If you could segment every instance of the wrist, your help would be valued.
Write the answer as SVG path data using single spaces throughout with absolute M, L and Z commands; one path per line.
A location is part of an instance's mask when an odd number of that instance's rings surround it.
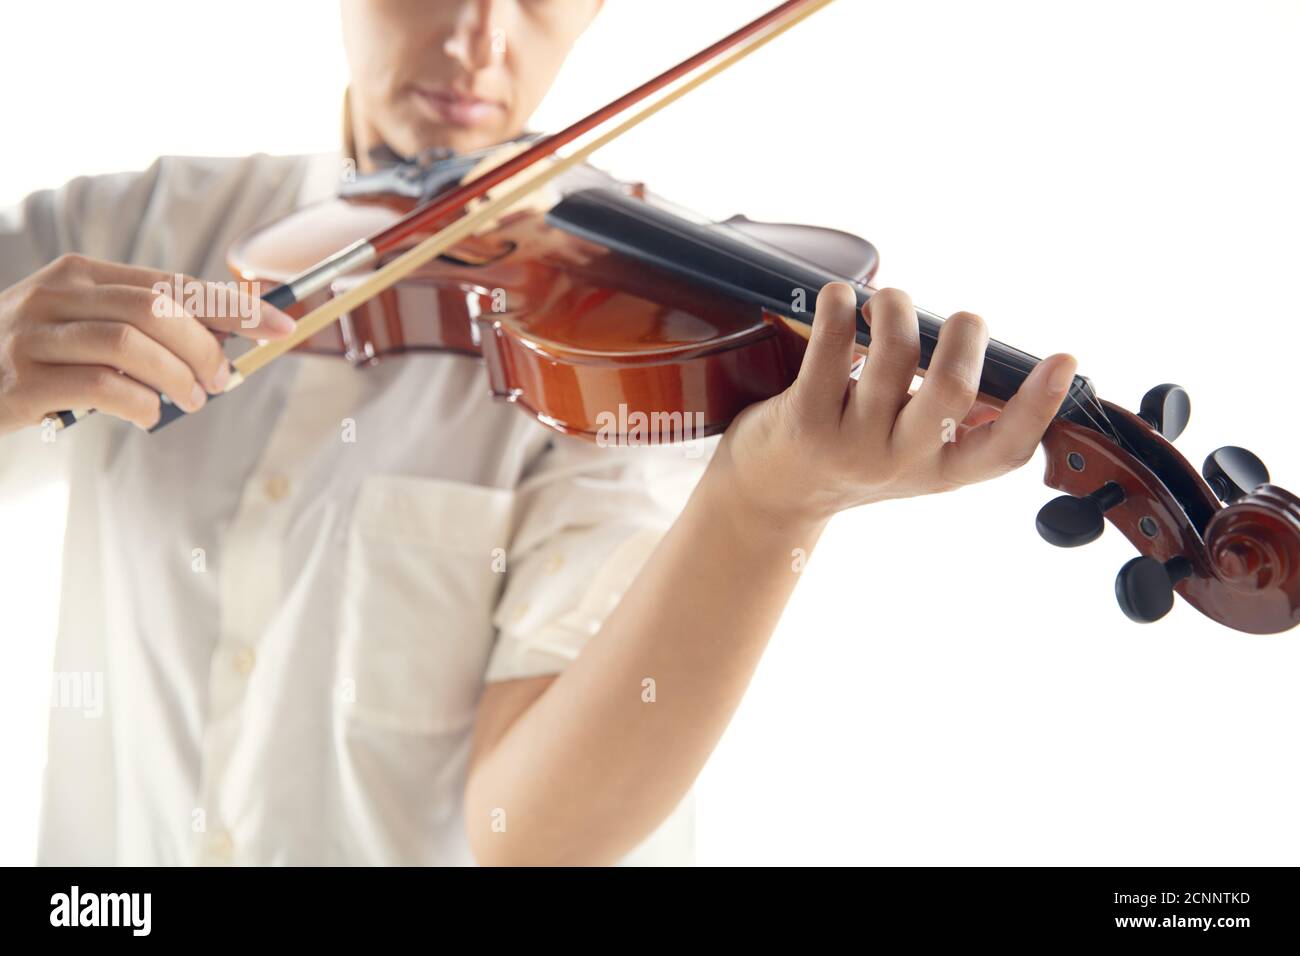
M 729 535 L 745 546 L 755 549 L 802 549 L 806 554 L 811 552 L 829 520 L 830 515 L 821 515 L 811 508 L 777 506 L 758 500 L 748 492 L 738 477 L 724 441 L 711 461 L 700 481 L 693 498 L 703 512 L 719 522 Z

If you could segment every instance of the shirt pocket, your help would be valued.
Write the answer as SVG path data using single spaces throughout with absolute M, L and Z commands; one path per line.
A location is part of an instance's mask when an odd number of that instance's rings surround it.
M 338 674 L 343 711 L 350 719 L 397 731 L 439 734 L 456 733 L 472 724 L 494 638 L 492 616 L 503 579 L 514 492 L 434 479 L 373 475 L 362 482 L 349 527 L 342 585 Z

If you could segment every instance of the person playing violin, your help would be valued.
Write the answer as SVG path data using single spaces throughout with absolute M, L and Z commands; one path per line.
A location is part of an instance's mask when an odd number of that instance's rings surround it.
M 871 502 L 947 491 L 1007 473 L 1029 459 L 1072 382 L 1075 361 L 1064 354 L 1045 359 L 995 418 L 975 402 L 988 330 L 976 314 L 952 315 L 921 387 L 910 395 L 919 352 L 916 311 L 903 291 L 879 290 L 866 307 L 874 345 L 854 379 L 854 294 L 838 282 L 821 290 L 806 356 L 791 388 L 744 411 L 707 456 L 693 460 L 674 448 L 603 448 L 556 434 L 490 397 L 472 357 L 416 353 L 360 373 L 335 359 L 294 352 L 227 398 L 151 437 L 163 392 L 193 413 L 229 379 L 225 337 L 282 338 L 294 320 L 266 305 L 252 329 L 238 314 L 212 314 L 176 290 L 174 315 L 155 306 L 175 274 L 222 281 L 226 248 L 247 230 L 333 193 L 345 158 L 371 173 L 385 157 L 468 152 L 519 137 L 601 0 L 341 0 L 349 79 L 346 157 L 161 158 L 144 172 L 77 179 L 58 190 L 34 193 L 0 220 L 0 478 L 7 493 L 60 473 L 70 487 L 55 681 L 86 676 L 102 707 L 53 707 L 38 854 L 44 864 L 320 863 L 597 864 L 690 860 L 690 788 L 734 713 L 796 582 L 791 554 L 810 553 L 832 515 Z M 63 407 L 107 412 L 53 441 L 43 419 Z

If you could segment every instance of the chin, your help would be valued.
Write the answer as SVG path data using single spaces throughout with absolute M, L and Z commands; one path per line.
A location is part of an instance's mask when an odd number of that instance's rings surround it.
M 425 150 L 435 148 L 448 148 L 457 153 L 469 152 L 510 139 L 512 134 L 499 126 L 470 128 L 424 122 L 406 124 L 398 135 L 389 141 L 392 148 L 405 155 L 413 155 Z

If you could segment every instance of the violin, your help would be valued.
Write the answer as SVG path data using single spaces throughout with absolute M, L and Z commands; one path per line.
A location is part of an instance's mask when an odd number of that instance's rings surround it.
M 865 304 L 880 259 L 874 246 L 861 238 L 827 228 L 755 222 L 744 217 L 711 224 L 659 203 L 640 183 L 621 183 L 589 169 L 566 184 L 562 199 L 546 211 L 522 210 L 452 249 L 298 346 L 306 351 L 339 356 L 362 368 L 409 351 L 449 351 L 483 358 L 490 391 L 562 433 L 623 445 L 718 434 L 744 408 L 787 389 L 800 367 L 817 291 L 830 281 L 848 281 Z M 1134 621 L 1155 621 L 1171 610 L 1174 592 L 1217 622 L 1255 634 L 1287 630 L 1300 620 L 1300 499 L 1271 483 L 1262 462 L 1244 448 L 1220 448 L 1208 457 L 1200 475 L 1171 444 L 1187 424 L 1191 406 L 1184 389 L 1164 384 L 1147 392 L 1135 414 L 1097 397 L 1088 378 L 1079 376 L 1044 439 L 1047 486 L 1065 492 L 1038 512 L 1037 529 L 1050 544 L 1072 548 L 1094 541 L 1109 521 L 1141 553 L 1122 568 L 1114 585 L 1120 606 Z M 330 253 L 382 228 L 404 215 L 416 200 L 390 190 L 387 173 L 357 183 L 340 198 L 292 214 L 241 239 L 229 252 L 230 268 L 240 279 L 281 283 Z M 1008 400 L 1039 360 L 1001 342 L 989 341 L 979 399 L 994 406 Z M 919 309 L 922 371 L 933 354 L 942 320 Z M 308 309 L 357 280 L 344 278 L 289 310 Z M 858 343 L 869 347 L 870 329 L 859 315 Z M 418 182 L 419 174 L 405 169 L 401 179 Z
M 410 352 L 453 352 L 482 359 L 490 391 L 561 433 L 616 444 L 695 438 L 720 433 L 745 407 L 785 391 L 799 370 L 818 292 L 828 281 L 847 281 L 865 305 L 879 261 L 875 247 L 857 236 L 822 227 L 756 222 L 742 216 L 712 223 L 659 199 L 642 184 L 618 182 L 582 162 L 599 143 L 564 160 L 540 189 L 541 175 L 490 209 L 492 188 L 506 188 L 542 157 L 625 107 L 662 76 L 570 128 L 539 141 L 461 159 L 461 167 L 410 164 L 356 181 L 336 199 L 304 209 L 246 235 L 231 248 L 228 261 L 237 278 L 275 285 L 265 299 L 297 316 L 321 316 L 292 346 L 342 358 L 361 368 Z M 1175 594 L 1214 621 L 1248 633 L 1278 633 L 1300 624 L 1300 498 L 1269 482 L 1266 466 L 1245 448 L 1223 447 L 1209 454 L 1199 472 L 1172 445 L 1188 422 L 1191 401 L 1178 385 L 1161 384 L 1143 396 L 1135 413 L 1099 397 L 1087 377 L 1078 375 L 1044 438 L 1047 486 L 1063 493 L 1038 511 L 1036 529 L 1052 546 L 1077 547 L 1097 539 L 1109 522 L 1138 552 L 1117 574 L 1114 593 L 1123 612 L 1138 623 L 1159 620 L 1172 609 Z M 1039 359 L 999 341 L 988 342 L 978 399 L 996 407 L 1011 398 Z M 830 0 L 791 0 L 677 67 L 673 80 L 755 35 L 765 42 Z M 943 319 L 920 309 L 921 373 L 930 365 Z M 870 329 L 859 312 L 856 336 L 860 351 L 870 346 Z

